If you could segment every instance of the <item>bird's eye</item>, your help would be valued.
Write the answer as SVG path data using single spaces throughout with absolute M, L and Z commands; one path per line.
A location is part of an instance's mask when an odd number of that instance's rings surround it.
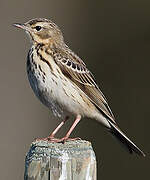
M 42 27 L 41 26 L 37 26 L 34 28 L 38 31 L 40 31 Z

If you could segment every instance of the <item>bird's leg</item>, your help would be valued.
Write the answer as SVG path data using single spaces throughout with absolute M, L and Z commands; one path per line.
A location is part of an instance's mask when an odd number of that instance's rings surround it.
M 54 137 L 55 135 L 59 130 L 65 123 L 69 118 L 69 116 L 66 116 L 66 117 L 54 130 L 48 137 L 44 138 L 37 138 L 36 141 L 44 140 L 45 141 L 55 142 L 59 142 L 61 140 Z
M 41 140 L 43 140 L 51 142 L 61 143 L 61 142 L 63 143 L 68 140 L 76 140 L 81 138 L 69 138 L 70 135 L 74 129 L 81 119 L 81 115 L 77 115 L 77 116 L 74 122 L 71 127 L 67 133 L 64 137 L 59 139 L 54 137 L 55 135 L 58 131 L 64 124 L 69 117 L 66 117 L 66 119 L 60 123 L 52 133 L 46 138 L 36 139 L 36 141 Z
M 54 137 L 55 135 L 59 130 L 65 123 L 69 118 L 69 116 L 66 116 L 66 117 L 54 130 L 47 138 L 49 140 L 56 139 Z
M 81 119 L 81 115 L 77 115 L 77 116 L 74 122 L 71 127 L 67 133 L 64 137 L 60 139 L 60 142 L 65 142 L 67 140 L 76 140 L 81 138 L 69 138 L 70 135 L 74 129 Z

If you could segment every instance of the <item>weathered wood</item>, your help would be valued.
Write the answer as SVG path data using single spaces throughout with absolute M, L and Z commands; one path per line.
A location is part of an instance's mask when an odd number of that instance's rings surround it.
M 59 143 L 51 143 L 44 141 L 36 141 L 32 143 L 29 151 L 26 157 L 25 164 L 25 171 L 24 180 L 96 180 L 96 161 L 95 154 L 93 150 L 90 142 L 83 140 L 79 140 L 75 141 L 70 141 L 63 143 L 65 144 Z

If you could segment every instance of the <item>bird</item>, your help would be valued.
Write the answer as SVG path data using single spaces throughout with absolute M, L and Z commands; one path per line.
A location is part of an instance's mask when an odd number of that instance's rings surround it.
M 26 66 L 28 78 L 30 85 L 38 99 L 47 107 L 53 112 L 53 114 L 62 120 L 61 122 L 47 138 L 42 138 L 45 140 L 58 143 L 67 141 L 68 140 L 74 140 L 77 138 L 70 138 L 70 135 L 76 126 L 80 121 L 84 117 L 96 120 L 109 132 L 118 139 L 121 144 L 131 153 L 135 153 L 140 156 L 145 156 L 144 152 L 128 138 L 118 126 L 116 122 L 115 118 L 112 112 L 104 95 L 99 88 L 93 75 L 86 65 L 83 60 L 70 49 L 65 42 L 62 32 L 58 26 L 52 21 L 48 19 L 42 18 L 37 18 L 29 20 L 25 23 L 18 23 L 12 24 L 16 27 L 24 30 L 29 36 L 31 43 L 31 47 L 28 53 Z M 70 129 L 63 138 L 56 138 L 55 135 L 59 130 L 71 116 L 75 119 Z

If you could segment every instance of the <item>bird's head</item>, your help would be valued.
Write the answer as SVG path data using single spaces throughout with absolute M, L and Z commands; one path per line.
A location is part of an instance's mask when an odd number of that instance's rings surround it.
M 29 21 L 23 24 L 17 23 L 12 25 L 14 25 L 14 26 L 25 30 L 30 37 L 32 41 L 32 43 L 51 44 L 49 43 L 63 43 L 63 38 L 62 33 L 56 24 L 49 20 L 42 18 L 38 18 L 30 20 Z

